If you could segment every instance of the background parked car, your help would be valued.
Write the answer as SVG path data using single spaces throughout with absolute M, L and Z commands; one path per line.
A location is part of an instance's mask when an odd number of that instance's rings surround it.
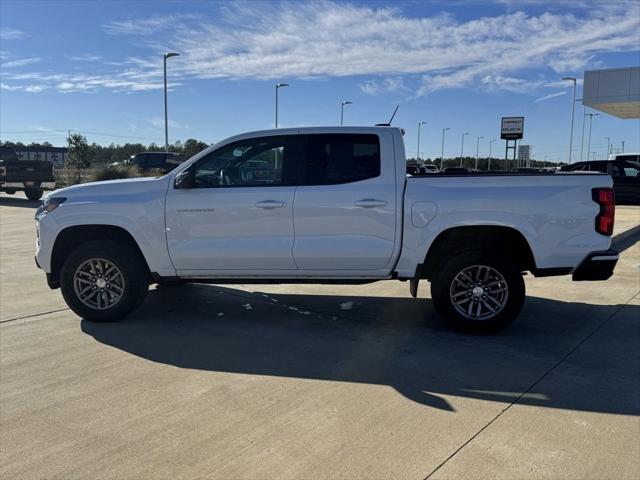
M 568 165 L 562 166 L 561 171 L 592 171 L 610 174 L 613 178 L 616 203 L 621 204 L 625 204 L 640 205 L 640 163 L 621 159 L 603 160 L 578 162 Z
M 109 165 L 113 167 L 124 164 L 131 165 L 135 165 L 143 173 L 155 170 L 158 170 L 162 173 L 166 173 L 173 170 L 182 163 L 183 163 L 184 159 L 180 154 L 163 152 L 141 152 L 132 156 L 127 160 L 123 162 L 116 162 Z
M 636 162 L 636 163 L 640 162 L 640 153 L 634 152 L 631 152 L 627 153 L 623 153 L 613 154 L 609 156 L 609 160 L 623 160 L 627 161 Z
M 449 168 L 445 168 L 443 172 L 446 174 L 466 174 L 470 173 L 470 170 L 466 168 L 462 167 L 447 167 Z
M 412 175 L 419 175 L 421 174 L 420 167 L 419 167 L 416 165 L 406 165 L 406 173 Z

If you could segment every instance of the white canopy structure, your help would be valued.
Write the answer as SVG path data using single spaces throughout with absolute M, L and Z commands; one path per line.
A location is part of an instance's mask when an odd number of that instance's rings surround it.
M 612 69 L 585 71 L 584 76 L 583 97 L 582 102 L 584 106 L 624 119 L 640 119 L 640 67 L 630 67 Z

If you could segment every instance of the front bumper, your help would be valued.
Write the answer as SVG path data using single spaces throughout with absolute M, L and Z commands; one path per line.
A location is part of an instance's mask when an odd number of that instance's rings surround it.
M 13 182 L 6 182 L 2 181 L 0 184 L 1 188 L 11 189 L 15 189 L 19 190 L 32 188 L 37 189 L 47 190 L 51 190 L 55 189 L 55 182 L 41 182 L 35 181 Z
M 593 281 L 606 280 L 612 276 L 615 267 L 620 256 L 617 251 L 609 249 L 605 251 L 592 252 L 572 271 L 572 279 L 575 281 Z

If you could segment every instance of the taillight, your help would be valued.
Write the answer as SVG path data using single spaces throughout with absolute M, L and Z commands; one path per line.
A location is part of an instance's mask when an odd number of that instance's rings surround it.
M 600 210 L 595 219 L 595 231 L 604 235 L 611 236 L 613 232 L 615 212 L 615 197 L 613 189 L 609 188 L 594 188 L 592 191 L 592 198 L 600 206 Z

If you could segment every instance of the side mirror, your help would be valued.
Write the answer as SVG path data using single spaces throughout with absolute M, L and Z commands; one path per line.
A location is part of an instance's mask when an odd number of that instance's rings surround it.
M 175 188 L 180 189 L 189 189 L 194 188 L 195 184 L 195 180 L 193 172 L 190 168 L 181 172 L 176 176 L 174 184 Z

